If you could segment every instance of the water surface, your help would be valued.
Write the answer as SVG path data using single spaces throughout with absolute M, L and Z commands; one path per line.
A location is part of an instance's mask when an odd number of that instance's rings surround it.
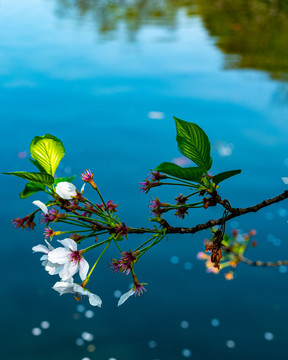
M 58 175 L 78 174 L 74 184 L 81 188 L 80 172 L 91 167 L 105 198 L 119 204 L 119 216 L 129 226 L 147 226 L 149 200 L 156 195 L 167 201 L 180 194 L 177 188 L 146 194 L 138 193 L 138 184 L 161 161 L 172 161 L 180 156 L 176 145 L 173 115 L 200 125 L 210 137 L 214 162 L 212 173 L 241 168 L 244 173 L 223 183 L 220 193 L 237 207 L 252 205 L 287 189 L 280 178 L 287 175 L 288 156 L 286 35 L 287 21 L 286 1 L 264 2 L 259 0 L 249 1 L 161 1 L 104 1 L 16 0 L 1 1 L 0 24 L 0 58 L 1 86 L 0 99 L 2 171 L 32 170 L 25 152 L 29 152 L 29 143 L 35 135 L 53 134 L 63 141 L 67 152 Z M 206 274 L 204 264 L 196 260 L 196 253 L 204 249 L 203 240 L 209 233 L 200 233 L 194 236 L 174 236 L 143 258 L 136 268 L 139 279 L 148 283 L 146 296 L 128 301 L 118 309 L 114 290 L 128 291 L 130 279 L 111 273 L 107 266 L 114 252 L 106 256 L 91 281 L 92 289 L 103 298 L 103 309 L 94 309 L 94 318 L 85 317 L 85 311 L 90 310 L 88 302 L 81 302 L 85 310 L 69 295 L 60 297 L 51 288 L 56 280 L 43 271 L 37 254 L 32 254 L 31 247 L 43 241 L 42 228 L 38 225 L 35 233 L 13 229 L 9 220 L 25 215 L 33 209 L 31 202 L 39 197 L 20 200 L 18 194 L 24 186 L 22 180 L 2 176 L 2 262 L 3 266 L 1 308 L 2 333 L 1 359 L 9 360 L 64 359 L 171 360 L 188 358 L 201 359 L 247 359 L 276 357 L 285 351 L 287 330 L 286 291 L 287 270 L 250 268 L 244 264 L 238 267 L 234 281 L 227 282 L 222 275 Z M 253 259 L 270 260 L 286 259 L 287 206 L 284 202 L 258 213 L 239 218 L 238 223 L 227 224 L 228 231 L 237 226 L 245 232 L 254 227 L 257 231 L 258 247 L 247 254 Z M 184 224 L 191 225 L 219 215 L 220 210 L 192 212 Z M 49 321 L 50 327 L 36 337 L 31 329 L 41 327 L 41 321 Z M 84 331 L 94 334 L 94 341 L 81 344 L 79 339 Z M 127 249 L 140 241 L 131 236 Z M 88 188 L 87 194 L 93 199 L 94 195 Z M 179 225 L 179 219 L 168 220 Z

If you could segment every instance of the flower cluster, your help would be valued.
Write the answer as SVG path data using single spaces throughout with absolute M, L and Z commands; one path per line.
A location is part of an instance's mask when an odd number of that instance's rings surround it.
M 23 231 L 25 229 L 29 229 L 34 230 L 35 225 L 37 225 L 34 222 L 34 214 L 30 214 L 32 215 L 25 216 L 24 218 L 16 218 L 13 220 L 12 221 L 12 225 L 13 223 L 14 227 L 18 228 L 22 227 Z
M 113 272 L 117 272 L 118 271 L 125 274 L 126 275 L 128 275 L 137 261 L 137 257 L 138 253 L 137 251 L 133 252 L 130 249 L 129 252 L 122 252 L 122 256 L 121 256 L 120 260 L 112 259 L 112 261 L 109 265 Z
M 86 282 L 89 266 L 88 262 L 83 258 L 81 250 L 78 250 L 76 242 L 70 238 L 65 238 L 67 239 L 57 241 L 64 247 L 53 248 L 46 240 L 47 247 L 41 244 L 32 248 L 33 252 L 41 252 L 45 254 L 40 259 L 47 272 L 51 275 L 60 275 L 61 281 L 56 283 L 53 287 L 54 290 L 58 291 L 61 295 L 67 293 L 73 293 L 82 295 L 88 295 L 89 301 L 91 305 L 101 306 L 102 302 L 98 296 L 91 293 L 83 286 L 73 283 L 73 277 L 78 271 L 81 281 Z M 97 297 L 98 302 L 94 301 Z
M 110 211 L 115 212 L 117 212 L 116 208 L 118 207 L 118 204 L 113 204 L 113 202 L 114 201 L 111 200 L 107 201 L 106 205 L 105 206 L 102 202 L 101 204 L 96 204 L 96 205 L 99 209 L 103 209 L 105 208 Z
M 161 185 L 163 184 L 159 181 L 167 178 L 167 176 L 163 174 L 161 174 L 157 171 L 152 171 L 151 173 L 151 177 L 149 178 L 147 178 L 143 181 L 139 183 L 139 188 L 141 192 L 143 192 L 148 193 L 152 187 L 156 187 Z

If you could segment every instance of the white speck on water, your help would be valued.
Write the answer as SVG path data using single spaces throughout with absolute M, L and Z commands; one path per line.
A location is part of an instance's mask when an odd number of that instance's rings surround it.
M 267 238 L 268 241 L 273 241 L 275 237 L 275 235 L 273 234 L 268 234 L 266 238 Z
M 236 345 L 234 341 L 232 340 L 228 340 L 226 343 L 226 345 L 228 348 L 233 349 Z
M 85 306 L 81 304 L 79 305 L 77 305 L 76 310 L 81 313 L 83 313 L 85 310 Z
M 288 211 L 284 208 L 279 208 L 278 211 L 278 215 L 281 217 L 287 217 L 288 213 Z
M 147 345 L 150 349 L 153 349 L 157 347 L 157 342 L 153 340 L 152 340 L 148 342 Z
M 220 326 L 220 321 L 218 319 L 214 318 L 212 318 L 210 323 L 212 327 L 216 327 Z
M 165 115 L 163 112 L 155 111 L 151 111 L 148 113 L 148 117 L 151 119 L 155 119 L 159 120 L 164 119 Z
M 182 356 L 187 358 L 192 356 L 192 353 L 190 349 L 185 348 L 185 349 L 182 350 Z
M 273 245 L 277 247 L 281 245 L 282 241 L 280 239 L 276 238 L 275 237 L 272 241 Z
M 184 269 L 187 270 L 191 270 L 193 268 L 193 264 L 190 262 L 185 262 L 184 265 Z
M 180 324 L 181 328 L 186 329 L 189 327 L 189 323 L 186 321 L 181 321 Z
M 287 266 L 286 265 L 282 265 L 278 267 L 278 271 L 283 274 L 286 273 L 287 273 Z
M 77 338 L 79 339 L 75 339 L 77 340 L 75 341 L 77 346 L 83 346 L 84 344 L 84 340 L 80 338 Z
M 42 330 L 39 328 L 36 327 L 32 329 L 32 333 L 34 336 L 38 336 L 42 334 Z
M 40 325 L 42 328 L 43 329 L 48 329 L 50 327 L 50 323 L 47 321 L 42 321 Z
M 270 332 L 265 332 L 264 335 L 264 339 L 268 341 L 270 341 L 274 340 L 274 334 Z
M 94 317 L 95 313 L 94 315 L 94 311 L 91 310 L 87 310 L 85 313 L 85 317 L 89 319 Z
M 177 256 L 173 256 L 170 258 L 170 262 L 173 264 L 178 264 L 179 262 L 179 257 Z
M 115 298 L 120 298 L 122 294 L 123 293 L 119 290 L 115 290 L 113 294 Z
M 93 341 L 94 337 L 94 335 L 90 333 L 85 331 L 85 332 L 82 333 L 81 336 L 83 340 L 91 342 L 89 341 Z

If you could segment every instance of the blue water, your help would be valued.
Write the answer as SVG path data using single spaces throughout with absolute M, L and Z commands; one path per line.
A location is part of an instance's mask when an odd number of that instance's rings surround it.
M 270 78 L 269 74 L 255 69 L 225 70 L 225 56 L 217 47 L 215 38 L 210 37 L 198 13 L 188 17 L 182 7 L 177 8 L 172 22 L 145 21 L 135 29 L 122 19 L 115 22 L 113 31 L 100 32 L 101 12 L 91 12 L 82 17 L 76 11 L 67 11 L 61 2 L 44 0 L 8 1 L 2 0 L 0 16 L 0 65 L 1 171 L 32 170 L 25 152 L 29 152 L 29 143 L 35 135 L 53 134 L 63 141 L 67 152 L 57 175 L 78 175 L 74 185 L 81 187 L 80 173 L 90 167 L 104 196 L 119 204 L 118 213 L 127 226 L 146 226 L 149 214 L 148 203 L 152 196 L 159 195 L 164 200 L 170 201 L 179 194 L 179 189 L 155 190 L 147 195 L 138 192 L 138 183 L 159 163 L 180 157 L 176 144 L 173 116 L 197 123 L 206 131 L 212 143 L 213 173 L 233 169 L 243 169 L 243 173 L 223 184 L 219 193 L 237 207 L 252 205 L 287 189 L 280 177 L 288 175 L 287 122 L 288 108 L 286 102 L 278 102 L 283 83 Z M 25 181 L 2 175 L 1 179 L 2 199 L 1 215 L 2 241 L 1 347 L 0 354 L 3 360 L 58 360 L 74 359 L 129 360 L 232 359 L 278 358 L 287 348 L 287 270 L 251 268 L 244 264 L 238 266 L 234 281 L 225 281 L 222 271 L 219 275 L 206 274 L 204 264 L 196 259 L 197 252 L 204 250 L 203 239 L 210 236 L 208 231 L 192 236 L 173 236 L 142 258 L 137 267 L 137 276 L 147 284 L 147 293 L 138 299 L 131 298 L 118 309 L 114 290 L 125 292 L 129 289 L 130 279 L 110 272 L 106 264 L 117 254 L 114 250 L 104 258 L 89 285 L 103 300 L 102 309 L 91 308 L 86 300 L 81 303 L 85 310 L 69 294 L 61 297 L 51 288 L 56 281 L 44 271 L 39 261 L 39 254 L 32 254 L 31 248 L 44 241 L 40 223 L 34 232 L 13 229 L 11 219 L 21 217 L 34 210 L 31 200 L 48 200 L 43 194 L 20 200 L 18 195 Z M 252 259 L 269 260 L 287 259 L 287 203 L 282 202 L 253 215 L 247 215 L 237 219 L 238 223 L 227 224 L 228 231 L 237 226 L 245 232 L 256 228 L 258 247 L 247 252 Z M 184 224 L 188 226 L 219 216 L 220 210 L 192 212 Z M 51 325 L 38 336 L 32 334 L 32 328 L 39 328 L 44 320 Z M 78 343 L 84 330 L 94 335 L 94 341 Z M 143 237 L 131 236 L 126 249 L 133 248 Z M 161 119 L 153 119 L 152 111 L 163 113 Z M 263 337 L 266 332 L 274 334 L 273 340 L 268 341 Z M 86 310 L 94 310 L 94 318 L 85 317 Z M 267 241 L 267 234 L 273 234 L 279 241 Z M 179 226 L 180 221 L 170 216 L 169 222 Z M 87 189 L 91 200 L 98 201 L 93 192 Z M 212 319 L 219 320 L 220 326 L 211 326 Z

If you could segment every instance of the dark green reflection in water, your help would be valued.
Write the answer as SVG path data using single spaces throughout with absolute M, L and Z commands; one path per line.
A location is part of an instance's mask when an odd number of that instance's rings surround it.
M 174 0 L 129 0 L 57 0 L 57 14 L 62 17 L 68 17 L 73 16 L 80 20 L 84 21 L 88 18 L 94 21 L 100 34 L 108 34 L 116 30 L 121 22 L 124 22 L 132 40 L 137 31 L 145 24 L 151 24 L 173 28 L 178 24 L 176 20 L 179 9 L 182 9 L 188 16 L 197 14 L 201 16 L 204 24 L 211 36 L 216 38 L 216 44 L 223 53 L 227 54 L 225 61 L 225 69 L 231 69 L 240 68 L 261 70 L 269 73 L 272 78 L 283 80 L 288 79 L 288 0 Z
M 74 14 L 79 20 L 83 20 L 87 17 L 96 21 L 98 31 L 103 34 L 116 30 L 120 22 L 124 21 L 131 35 L 139 30 L 144 24 L 151 23 L 164 26 L 175 27 L 177 12 L 180 8 L 185 8 L 188 13 L 193 12 L 193 5 L 196 1 L 186 0 L 162 0 L 157 1 L 153 0 L 134 0 L 130 1 L 124 0 L 57 0 L 57 14 L 62 17 L 66 17 Z
M 227 56 L 226 68 L 244 68 L 261 70 L 269 73 L 272 78 L 287 80 L 288 66 L 288 1 L 286 0 L 218 0 L 214 1 L 206 0 L 199 0 L 199 12 L 207 29 L 211 36 L 217 37 L 217 46 L 226 54 L 239 56 Z

